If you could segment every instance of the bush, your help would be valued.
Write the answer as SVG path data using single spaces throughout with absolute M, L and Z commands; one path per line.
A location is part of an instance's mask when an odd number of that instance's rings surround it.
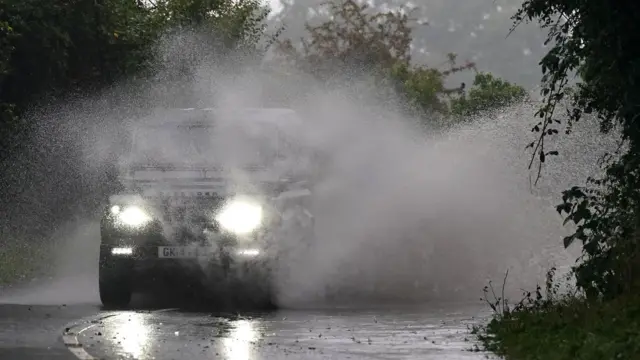
M 489 303 L 494 311 L 494 317 L 486 326 L 474 328 L 474 332 L 482 343 L 484 348 L 508 359 L 525 360 L 570 360 L 629 359 L 636 358 L 640 352 L 640 296 L 621 297 L 613 301 L 591 300 L 575 293 L 559 294 L 557 285 L 553 281 L 553 269 L 549 272 L 544 294 L 539 286 L 534 294 L 526 293 L 522 301 L 511 308 L 491 291 L 493 298 Z M 485 288 L 485 299 L 489 298 L 489 291 Z

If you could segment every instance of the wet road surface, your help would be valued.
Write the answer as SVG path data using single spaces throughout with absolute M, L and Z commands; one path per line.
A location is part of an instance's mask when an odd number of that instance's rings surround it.
M 61 337 L 67 324 L 81 318 L 98 313 L 100 308 L 96 305 L 48 306 L 36 305 L 38 306 L 22 305 L 0 304 L 0 360 L 37 360 L 41 359 L 62 360 L 77 360 L 64 344 Z
M 191 360 L 206 359 L 248 360 L 277 359 L 428 359 L 458 360 L 486 359 L 488 354 L 474 350 L 474 337 L 469 334 L 471 325 L 481 323 L 489 315 L 484 304 L 462 305 L 458 304 L 426 305 L 420 309 L 389 307 L 373 309 L 287 310 L 265 313 L 232 313 L 187 312 L 163 307 L 148 311 L 150 304 L 138 304 L 135 308 L 146 310 L 104 311 L 95 301 L 84 304 L 29 305 L 20 297 L 21 305 L 0 304 L 0 360 L 31 360 L 42 359 L 63 360 L 92 359 L 187 359 Z
M 368 310 L 280 311 L 268 313 L 242 314 L 187 313 L 176 310 L 104 312 L 98 316 L 85 319 L 70 329 L 70 333 L 92 357 L 102 359 L 217 359 L 242 360 L 278 359 L 486 359 L 487 354 L 474 351 L 474 339 L 469 333 L 469 327 L 482 319 L 476 317 L 482 311 L 481 307 L 454 308 L 449 306 L 422 310 Z

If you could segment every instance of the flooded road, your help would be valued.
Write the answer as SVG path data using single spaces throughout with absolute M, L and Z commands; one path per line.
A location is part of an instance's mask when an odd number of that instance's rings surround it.
M 475 337 L 469 333 L 472 325 L 484 323 L 491 313 L 484 303 L 431 303 L 418 306 L 353 306 L 329 309 L 303 310 L 284 310 L 256 313 L 223 313 L 183 311 L 157 299 L 147 301 L 142 297 L 135 299 L 132 310 L 114 311 L 103 310 L 97 300 L 72 303 L 37 304 L 45 293 L 40 287 L 13 292 L 15 296 L 5 296 L 0 304 L 0 360 L 47 360 L 138 359 L 142 360 L 201 359 L 250 360 L 275 359 L 413 359 L 480 360 L 492 355 L 475 350 Z
M 268 313 L 236 314 L 185 313 L 178 310 L 105 312 L 82 320 L 71 326 L 64 339 L 73 348 L 82 348 L 82 358 L 111 359 L 218 359 L 241 360 L 280 359 L 487 359 L 487 354 L 474 350 L 474 339 L 470 332 L 471 325 L 481 322 L 488 313 L 481 305 L 455 306 L 450 305 L 423 309 L 369 310 L 342 309 L 307 311 L 280 311 Z

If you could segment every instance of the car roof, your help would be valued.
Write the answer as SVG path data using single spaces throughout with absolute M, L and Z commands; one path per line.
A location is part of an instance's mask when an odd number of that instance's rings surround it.
M 223 117 L 238 117 L 253 122 L 272 123 L 276 124 L 289 123 L 295 123 L 300 121 L 296 113 L 293 109 L 285 108 L 239 108 L 231 109 L 209 108 L 164 108 L 155 110 L 150 114 L 143 117 L 137 125 L 141 127 L 159 127 L 185 125 L 201 125 L 205 126 L 216 118 Z

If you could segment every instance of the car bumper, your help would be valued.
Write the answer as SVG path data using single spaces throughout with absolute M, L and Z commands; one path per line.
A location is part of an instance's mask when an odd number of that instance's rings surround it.
M 125 274 L 136 287 L 144 287 L 153 283 L 182 282 L 186 280 L 219 279 L 226 277 L 241 278 L 257 272 L 264 274 L 268 272 L 269 258 L 265 251 L 256 248 L 244 247 L 236 247 L 222 251 L 206 248 L 196 257 L 181 257 L 167 258 L 162 256 L 164 246 L 139 246 L 101 245 L 100 254 L 100 265 L 102 272 Z

